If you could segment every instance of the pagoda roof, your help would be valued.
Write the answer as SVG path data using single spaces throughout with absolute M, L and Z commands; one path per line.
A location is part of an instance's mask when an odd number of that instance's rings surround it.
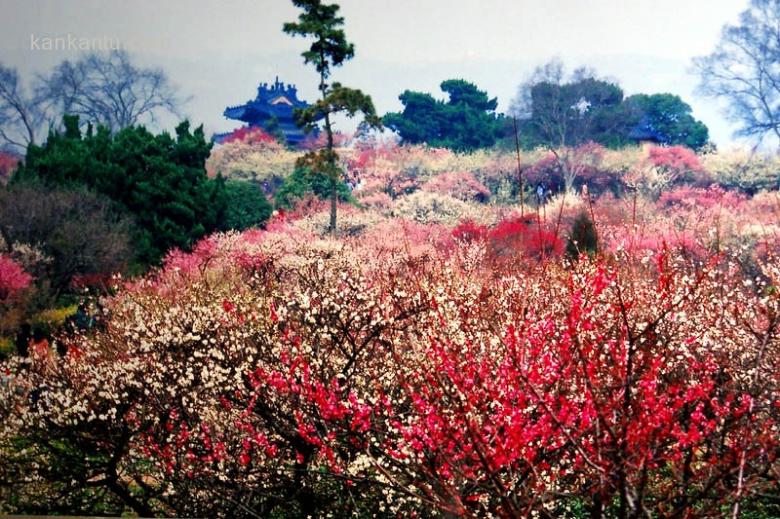
M 308 103 L 297 98 L 297 89 L 294 85 L 281 83 L 277 77 L 273 84 L 262 83 L 258 86 L 256 98 L 242 105 L 230 106 L 225 109 L 224 114 L 227 118 L 251 123 L 274 117 L 280 120 L 292 120 L 294 116 L 294 110 L 309 107 Z

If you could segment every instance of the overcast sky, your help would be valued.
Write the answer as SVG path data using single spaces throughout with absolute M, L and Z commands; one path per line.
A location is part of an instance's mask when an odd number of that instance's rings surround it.
M 748 0 L 341 0 L 347 38 L 355 44 L 356 57 L 334 73 L 333 78 L 349 86 L 360 88 L 373 97 L 379 113 L 401 109 L 397 96 L 405 89 L 428 91 L 439 97 L 438 84 L 446 79 L 463 77 L 499 99 L 499 111 L 507 110 L 518 86 L 537 65 L 557 56 L 571 67 L 586 65 L 619 82 L 627 94 L 669 92 L 682 96 L 694 108 L 694 115 L 708 125 L 712 139 L 721 146 L 731 140 L 732 127 L 724 119 L 717 102 L 695 95 L 696 78 L 691 69 L 691 58 L 713 50 L 723 24 L 736 21 Z M 140 63 L 163 68 L 185 96 L 192 96 L 184 111 L 197 124 L 203 123 L 207 131 L 225 131 L 238 126 L 221 115 L 226 105 L 241 104 L 254 96 L 258 82 L 272 82 L 277 74 L 284 82 L 298 84 L 300 97 L 311 101 L 316 95 L 316 74 L 299 58 L 306 41 L 282 34 L 282 23 L 296 19 L 298 12 L 287 0 L 0 0 L 0 63 L 17 67 L 27 79 L 65 59 L 77 57 L 79 50 L 46 51 L 33 48 L 33 38 L 109 38 L 122 44 Z

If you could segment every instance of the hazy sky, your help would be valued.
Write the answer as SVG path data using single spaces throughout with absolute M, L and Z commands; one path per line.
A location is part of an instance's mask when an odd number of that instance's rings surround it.
M 341 0 L 347 38 L 355 44 L 356 57 L 334 73 L 334 79 L 371 94 L 380 113 L 402 108 L 397 97 L 404 89 L 428 91 L 439 97 L 438 83 L 448 78 L 462 78 L 473 82 L 499 100 L 499 111 L 507 110 L 520 84 L 536 66 L 557 55 L 569 66 L 587 65 L 620 83 L 626 94 L 668 92 L 679 94 L 694 107 L 694 115 L 709 126 L 712 138 L 721 145 L 729 141 L 732 130 L 714 101 L 694 95 L 697 80 L 691 70 L 691 57 L 712 51 L 724 23 L 736 21 L 748 0 Z M 109 38 L 120 42 L 141 64 L 162 67 L 185 95 L 192 96 L 184 111 L 197 124 L 203 123 L 208 131 L 224 131 L 238 126 L 221 115 L 226 105 L 241 104 L 254 96 L 258 82 L 272 82 L 277 73 L 284 82 L 298 84 L 300 97 L 311 101 L 316 96 L 316 76 L 299 56 L 307 43 L 281 33 L 282 23 L 296 19 L 298 12 L 287 0 L 0 0 L 0 62 L 17 67 L 27 78 L 79 53 L 73 50 L 46 51 L 33 48 L 33 37 Z

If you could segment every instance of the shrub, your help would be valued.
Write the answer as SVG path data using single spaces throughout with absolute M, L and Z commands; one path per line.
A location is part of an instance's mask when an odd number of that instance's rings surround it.
M 688 186 L 679 186 L 671 190 L 662 193 L 657 203 L 662 207 L 667 208 L 677 205 L 684 205 L 695 206 L 706 209 L 717 207 L 729 209 L 735 209 L 746 202 L 747 198 L 739 192 L 725 190 L 719 186 L 712 186 L 707 189 Z
M 278 208 L 288 208 L 292 207 L 296 199 L 300 200 L 304 198 L 306 194 L 312 193 L 323 200 L 329 199 L 331 195 L 330 191 L 331 187 L 330 181 L 325 174 L 317 172 L 312 172 L 306 169 L 298 168 L 292 174 L 285 178 L 283 183 L 276 193 L 275 198 L 275 203 Z M 339 201 L 352 201 L 353 199 L 349 187 L 342 181 L 337 184 L 337 193 Z
M 356 186 L 356 194 L 361 198 L 381 193 L 386 195 L 393 199 L 416 190 L 419 186 L 420 178 L 419 168 L 413 164 L 406 163 L 404 156 L 409 154 L 406 148 L 399 148 L 395 146 L 384 146 L 377 148 L 370 148 L 360 147 L 353 150 L 351 155 L 347 155 L 346 162 L 346 168 L 352 184 Z
M 6 184 L 17 167 L 21 158 L 9 152 L 0 151 L 0 184 Z
M 452 236 L 457 240 L 465 242 L 482 241 L 488 238 L 488 230 L 487 226 L 477 224 L 470 220 L 465 220 L 458 224 L 452 231 Z
M 507 218 L 499 222 L 490 230 L 488 238 L 489 242 L 489 258 L 499 266 L 506 260 L 510 261 L 516 258 L 523 260 L 529 257 L 544 260 L 560 254 L 562 247 L 562 242 L 555 234 L 544 228 L 539 220 L 529 216 L 521 219 L 515 216 Z
M 572 258 L 576 259 L 583 253 L 592 254 L 598 252 L 598 241 L 595 226 L 593 222 L 586 212 L 581 212 L 575 219 L 569 236 L 567 241 L 566 250 L 567 254 Z
M 0 190 L 0 233 L 10 242 L 10 247 L 15 256 L 27 264 L 31 274 L 35 276 L 38 289 L 39 306 L 45 307 L 69 290 L 74 277 L 125 272 L 134 259 L 131 242 L 138 234 L 133 222 L 120 212 L 106 197 L 82 190 L 74 190 L 16 183 Z
M 29 286 L 32 281 L 32 277 L 22 269 L 23 268 L 6 255 L 0 254 L 0 304 L 11 301 Z
M 648 150 L 648 160 L 653 166 L 666 169 L 681 174 L 688 172 L 701 172 L 703 168 L 695 152 L 692 150 L 683 146 L 671 146 L 667 147 L 657 146 L 651 146 Z
M 443 173 L 435 176 L 421 187 L 426 191 L 446 195 L 467 202 L 471 201 L 484 203 L 487 202 L 490 196 L 490 191 L 470 173 L 466 172 L 460 172 L 456 173 Z
M 407 196 L 400 198 L 396 203 L 393 211 L 395 215 L 424 224 L 436 223 L 441 224 L 455 224 L 461 220 L 468 217 L 471 210 L 466 203 L 450 196 L 424 191 L 419 191 Z
M 13 334 L 25 317 L 27 304 L 25 297 L 28 293 L 33 279 L 31 275 L 24 271 L 20 265 L 8 256 L 0 253 L 0 338 Z
M 778 188 L 778 173 L 780 169 L 780 162 L 776 156 L 756 152 L 743 148 L 732 148 L 703 155 L 702 160 L 704 168 L 713 176 L 714 180 L 724 187 L 731 189 L 737 189 L 752 195 L 762 190 L 773 190 Z
M 154 135 L 142 127 L 127 127 L 112 135 L 105 127 L 82 135 L 77 117 L 64 116 L 64 133 L 51 134 L 43 146 L 29 146 L 24 163 L 12 177 L 15 183 L 37 182 L 52 188 L 75 189 L 88 189 L 108 198 L 132 216 L 138 228 L 138 236 L 133 245 L 140 260 L 149 264 L 159 261 L 170 247 L 187 248 L 198 239 L 220 227 L 216 217 L 224 209 L 220 183 L 207 177 L 204 165 L 211 146 L 205 139 L 202 127 L 192 130 L 186 121 L 177 125 L 175 138 L 167 133 Z
M 219 173 L 231 179 L 252 181 L 262 186 L 268 186 L 268 191 L 276 189 L 283 179 L 295 170 L 295 164 L 301 153 L 289 150 L 277 142 L 268 142 L 264 140 L 254 140 L 248 143 L 236 141 L 215 146 L 211 151 L 205 166 L 210 177 L 214 178 Z
M 269 219 L 273 210 L 271 204 L 259 186 L 249 182 L 232 180 L 228 180 L 225 185 L 225 207 L 224 212 L 219 218 L 221 230 L 241 230 L 261 225 Z
M 271 135 L 259 127 L 242 127 L 233 131 L 222 139 L 222 144 L 234 143 L 235 142 L 246 144 L 273 144 L 279 142 L 277 138 Z

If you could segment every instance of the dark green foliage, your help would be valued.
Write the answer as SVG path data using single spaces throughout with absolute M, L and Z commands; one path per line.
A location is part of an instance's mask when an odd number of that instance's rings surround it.
M 639 140 L 654 139 L 666 145 L 683 145 L 696 149 L 707 143 L 708 133 L 706 126 L 691 116 L 691 108 L 677 96 L 670 94 L 640 94 L 625 98 L 621 87 L 610 80 L 597 78 L 594 71 L 584 68 L 575 70 L 566 81 L 562 63 L 557 59 L 537 68 L 531 79 L 521 85 L 512 109 L 520 120 L 520 138 L 522 146 L 528 149 L 540 146 L 553 147 L 576 146 L 590 141 L 614 148 L 634 144 Z
M 192 132 L 186 120 L 177 127 L 175 139 L 166 132 L 155 136 L 143 127 L 128 127 L 113 135 L 105 127 L 93 132 L 91 126 L 83 136 L 78 127 L 78 118 L 66 116 L 64 120 L 65 133 L 51 135 L 44 146 L 30 146 L 25 162 L 13 178 L 14 182 L 38 181 L 48 186 L 71 187 L 84 186 L 108 197 L 133 216 L 140 230 L 136 248 L 139 259 L 147 263 L 156 263 L 172 246 L 185 249 L 202 236 L 219 228 L 219 217 L 224 211 L 224 183 L 208 179 L 204 165 L 212 144 L 206 141 L 201 126 Z
M 310 48 L 302 53 L 306 64 L 313 63 L 317 71 L 323 79 L 329 78 L 331 66 L 339 66 L 354 56 L 354 45 L 348 42 L 342 29 L 344 18 L 336 15 L 340 9 L 337 4 L 323 4 L 318 0 L 292 0 L 293 5 L 303 10 L 298 19 L 298 23 L 289 22 L 283 25 L 283 32 L 295 36 L 314 37 L 315 39 Z
M 741 510 L 740 517 L 744 519 L 775 519 L 780 517 L 780 496 L 776 495 L 769 495 L 757 496 L 744 502 Z M 724 515 L 728 515 L 731 510 L 724 510 Z
M 623 104 L 623 91 L 618 85 L 591 77 L 587 77 L 562 84 L 544 81 L 530 86 L 530 98 L 529 117 L 522 122 L 520 133 L 525 147 L 532 148 L 539 146 L 575 146 L 590 141 L 596 142 L 606 146 L 618 147 L 629 143 L 627 136 L 637 119 L 630 111 L 630 107 Z
M 503 133 L 505 128 L 503 117 L 496 114 L 497 102 L 496 98 L 490 99 L 486 92 L 477 89 L 476 85 L 461 79 L 451 79 L 441 83 L 440 87 L 449 97 L 447 102 L 434 99 L 430 94 L 411 91 L 407 90 L 399 96 L 404 108 L 403 112 L 387 113 L 383 119 L 385 126 L 399 133 L 405 143 L 426 143 L 432 146 L 449 148 L 460 151 L 468 151 L 493 146 Z
M 578 258 L 581 253 L 595 254 L 598 249 L 598 243 L 596 230 L 593 222 L 586 212 L 581 212 L 575 219 L 566 247 L 566 254 L 572 258 Z
M 304 168 L 297 168 L 292 174 L 286 177 L 282 185 L 277 191 L 275 195 L 275 202 L 277 207 L 284 208 L 290 208 L 296 199 L 300 199 L 304 198 L 306 194 L 313 194 L 322 199 L 329 199 L 331 196 L 331 180 L 326 174 L 318 172 L 313 172 Z M 338 199 L 342 201 L 352 201 L 353 198 L 348 187 L 343 181 L 339 181 L 336 188 Z
M 376 114 L 371 97 L 356 89 L 347 88 L 335 81 L 327 90 L 325 98 L 318 101 L 308 108 L 295 112 L 298 123 L 310 129 L 320 120 L 335 113 L 341 113 L 352 119 L 360 111 L 364 116 L 363 127 L 378 127 L 382 124 Z
M 651 130 L 661 138 L 660 143 L 668 145 L 683 145 L 698 150 L 708 142 L 708 128 L 701 122 L 693 118 L 691 107 L 676 95 L 665 93 L 652 95 L 642 94 L 634 95 L 626 99 L 626 102 L 637 115 L 639 120 L 639 124 Z
M 254 183 L 234 180 L 228 180 L 225 184 L 225 197 L 226 203 L 224 212 L 220 220 L 220 230 L 241 230 L 261 225 L 269 218 L 272 212 L 272 207 L 261 188 Z
M 110 463 L 111 449 L 114 445 L 112 432 L 100 430 L 104 438 L 105 451 L 95 450 L 77 438 L 61 438 L 44 440 L 33 436 L 14 438 L 9 450 L 4 453 L 5 462 L 0 470 L 3 484 L 0 490 L 0 497 L 5 509 L 33 515 L 124 516 L 130 511 L 118 496 L 104 486 L 84 484 L 94 474 L 101 474 Z M 44 496 L 24 492 L 24 480 L 32 475 L 49 482 L 48 491 Z

